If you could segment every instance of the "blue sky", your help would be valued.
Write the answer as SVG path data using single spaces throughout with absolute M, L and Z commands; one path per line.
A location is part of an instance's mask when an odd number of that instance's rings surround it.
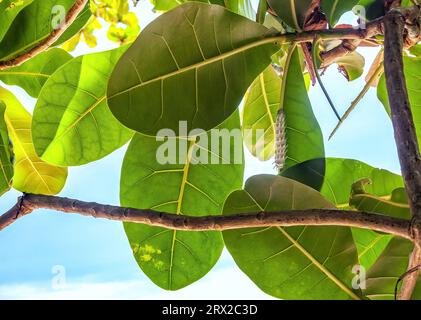
M 189 287 L 176 292 L 166 292 L 156 287 L 144 276 L 133 258 L 121 223 L 40 210 L 14 224 L 0 233 L 0 299 L 29 298 L 50 299 L 78 298 L 87 299 L 97 298 L 112 299 L 195 299 L 199 298 L 220 299 L 264 299 L 270 297 L 263 293 L 237 268 L 226 251 L 217 265 L 206 277 Z M 370 91 L 331 141 L 326 140 L 336 123 L 336 119 L 320 89 L 317 85 L 310 90 L 310 98 L 316 115 L 324 133 L 326 156 L 358 159 L 371 165 L 399 172 L 399 167 L 390 120 L 376 96 L 375 89 Z M 70 169 L 68 181 L 61 195 L 78 199 L 118 205 L 120 169 L 126 146 L 104 159 L 85 166 Z M 364 76 L 349 84 L 337 71 L 333 65 L 322 78 L 341 115 L 364 86 Z M 272 162 L 259 162 L 247 154 L 246 177 L 262 173 L 274 173 Z M 138 14 L 142 28 L 156 16 L 151 11 L 151 5 L 143 0 L 134 11 Z M 52 272 L 54 266 L 64 266 L 66 274 L 66 283 L 64 287 L 56 288 L 51 284 L 55 276 Z M 15 203 L 19 193 L 12 191 L 0 198 L 0 215 Z M 35 101 L 22 90 L 16 87 L 6 87 L 12 90 L 28 110 L 32 111 Z M 94 51 L 110 49 L 114 45 L 105 39 L 104 31 L 99 31 L 99 45 Z M 364 49 L 359 51 L 366 59 L 366 70 L 379 49 Z M 93 51 L 82 44 L 73 54 L 78 55 Z M 353 20 L 350 14 L 343 21 Z

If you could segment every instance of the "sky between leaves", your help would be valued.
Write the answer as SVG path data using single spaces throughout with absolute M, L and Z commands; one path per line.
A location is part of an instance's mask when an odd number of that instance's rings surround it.
M 228 254 L 224 254 L 214 269 L 206 276 L 195 284 L 176 292 L 166 292 L 153 285 L 141 272 L 132 256 L 122 224 L 118 223 L 40 210 L 16 223 L 0 233 L 0 299 L 28 298 L 51 299 L 102 299 L 235 299 L 266 299 L 270 297 L 260 291 L 236 266 Z M 376 95 L 375 90 L 371 90 L 331 141 L 327 142 L 327 137 L 336 124 L 336 117 L 331 111 L 320 89 L 317 85 L 310 90 L 310 98 L 325 138 L 326 156 L 358 159 L 374 166 L 383 168 L 399 173 L 399 165 L 394 143 L 391 123 Z M 126 146 L 99 162 L 76 168 L 70 168 L 68 181 L 61 195 L 78 199 L 118 205 L 120 169 Z M 323 77 L 326 86 L 338 109 L 343 113 L 364 85 L 364 76 L 349 84 L 332 65 Z M 261 163 L 246 152 L 246 179 L 253 175 L 263 173 L 275 174 L 272 161 Z M 106 39 L 106 28 L 97 31 L 98 46 L 93 50 L 82 44 L 71 54 L 78 55 L 111 49 L 116 45 Z M 149 2 L 141 1 L 133 11 L 137 14 L 142 29 L 156 17 Z M 59 265 L 66 269 L 66 285 L 58 290 L 52 287 L 53 267 Z M 33 110 L 35 101 L 19 88 L 5 86 L 15 94 L 29 111 Z M 4 212 L 15 203 L 18 193 L 12 191 L 0 198 L 0 213 Z M 366 66 L 370 65 L 378 49 L 363 49 L 358 51 L 366 58 Z M 355 19 L 352 14 L 342 17 L 343 22 L 351 23 Z

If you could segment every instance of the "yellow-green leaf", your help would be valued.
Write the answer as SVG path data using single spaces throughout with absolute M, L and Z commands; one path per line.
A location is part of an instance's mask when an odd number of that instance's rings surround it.
M 67 176 L 67 168 L 53 166 L 44 162 L 38 157 L 32 144 L 31 125 L 32 117 L 26 110 L 12 93 L 5 89 L 0 87 L 0 100 L 3 100 L 6 105 L 5 119 L 10 137 L 14 147 L 15 159 L 14 168 L 13 187 L 22 192 L 28 193 L 53 195 L 59 193 L 62 189 L 65 183 Z

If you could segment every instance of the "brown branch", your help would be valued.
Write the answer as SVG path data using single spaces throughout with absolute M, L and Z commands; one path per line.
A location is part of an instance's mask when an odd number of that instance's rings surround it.
M 241 214 L 229 216 L 205 216 L 201 217 L 183 216 L 154 211 L 147 209 L 143 210 L 106 205 L 52 196 L 25 194 L 14 207 L 0 217 L 0 231 L 13 223 L 18 219 L 31 213 L 37 209 L 46 209 L 68 213 L 73 213 L 96 218 L 101 218 L 118 221 L 140 223 L 172 229 L 188 231 L 225 230 L 244 228 L 266 227 L 273 226 L 302 226 L 306 225 L 321 226 L 349 226 L 373 230 L 388 233 L 411 240 L 410 227 L 410 221 L 371 213 L 323 209 L 316 209 L 270 212 L 262 212 L 247 214 Z
M 405 78 L 403 60 L 403 36 L 405 28 L 405 16 L 399 10 L 391 10 L 386 16 L 384 20 L 385 36 L 384 64 L 386 81 L 392 120 L 401 169 L 404 180 L 413 219 L 411 226 L 411 232 L 415 242 L 415 247 L 411 257 L 408 269 L 412 269 L 421 263 L 421 240 L 420 236 L 421 226 L 421 159 L 419 149 Z M 419 270 L 404 279 L 399 298 L 405 300 L 410 298 L 418 280 Z
M 3 70 L 14 67 L 19 66 L 33 57 L 43 52 L 53 45 L 76 19 L 80 12 L 82 11 L 89 0 L 76 0 L 75 4 L 70 8 L 66 16 L 64 23 L 58 28 L 52 31 L 50 35 L 37 45 L 27 52 L 21 55 L 10 60 L 0 61 L 0 71 Z
M 364 39 L 369 39 L 373 37 L 384 33 L 383 22 L 383 18 L 379 18 L 367 24 L 365 29 L 357 29 L 365 35 L 359 39 L 344 39 L 340 45 L 330 50 L 325 52 L 321 52 L 320 55 L 323 61 L 322 67 L 326 67 L 333 63 L 337 59 L 355 51 Z

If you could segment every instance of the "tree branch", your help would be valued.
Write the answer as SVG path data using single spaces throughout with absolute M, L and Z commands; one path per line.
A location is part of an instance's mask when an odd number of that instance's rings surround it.
M 385 59 L 384 64 L 386 81 L 392 120 L 401 169 L 404 180 L 413 219 L 411 226 L 411 232 L 415 242 L 415 246 L 410 261 L 408 269 L 412 269 L 421 263 L 421 240 L 420 236 L 421 226 L 421 160 L 417 138 L 409 99 L 405 79 L 403 60 L 403 37 L 406 18 L 399 10 L 391 10 L 386 16 L 384 20 L 385 34 L 385 48 L 384 53 Z M 405 300 L 410 298 L 418 280 L 419 270 L 404 279 L 399 298 Z
M 385 232 L 411 240 L 410 227 L 410 221 L 371 213 L 351 211 L 320 209 L 268 212 L 261 212 L 228 216 L 205 216 L 201 217 L 183 216 L 154 211 L 119 207 L 52 196 L 26 194 L 21 197 L 16 205 L 0 217 L 0 231 L 13 223 L 18 219 L 31 213 L 37 209 L 46 209 L 69 213 L 74 213 L 89 217 L 100 218 L 118 221 L 140 223 L 172 229 L 188 231 L 227 230 L 233 229 L 278 226 L 302 226 L 306 225 L 321 226 L 349 226 Z
M 378 34 L 382 34 L 382 20 L 380 19 L 375 21 L 368 23 L 366 29 L 356 29 L 350 28 L 342 29 L 314 30 L 297 33 L 278 34 L 268 39 L 266 41 L 275 43 L 310 42 L 316 37 L 321 40 L 327 40 L 342 39 L 359 41 L 370 38 Z M 35 56 L 43 52 L 53 45 L 56 41 L 74 21 L 80 12 L 82 11 L 88 0 L 77 0 L 76 2 L 67 14 L 65 23 L 59 28 L 55 30 L 43 41 L 29 51 L 13 59 L 5 61 L 0 61 L 0 71 L 10 68 L 18 66 Z M 339 52 L 327 54 L 330 60 L 346 53 Z
M 19 66 L 33 57 L 45 51 L 56 42 L 67 29 L 75 20 L 79 14 L 82 11 L 89 0 L 76 0 L 75 4 L 70 8 L 66 16 L 64 23 L 57 28 L 58 29 L 53 30 L 51 34 L 36 46 L 27 52 L 13 59 L 4 61 L 0 61 L 0 71 L 3 70 L 14 67 Z

